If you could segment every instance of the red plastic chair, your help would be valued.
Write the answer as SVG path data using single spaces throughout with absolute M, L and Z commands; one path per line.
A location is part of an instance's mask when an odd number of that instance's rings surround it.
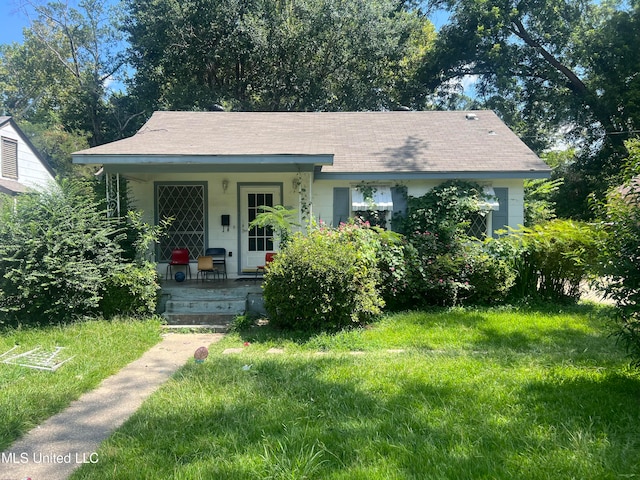
M 276 255 L 276 253 L 274 252 L 267 252 L 265 255 L 265 263 L 264 265 L 260 265 L 256 267 L 256 279 L 260 271 L 263 275 L 265 274 L 269 264 L 271 263 Z
M 169 276 L 172 272 L 173 266 L 185 266 L 189 277 L 191 280 L 190 259 L 189 250 L 186 248 L 178 248 L 172 250 L 171 258 L 167 266 L 165 274 L 165 279 L 169 278 Z

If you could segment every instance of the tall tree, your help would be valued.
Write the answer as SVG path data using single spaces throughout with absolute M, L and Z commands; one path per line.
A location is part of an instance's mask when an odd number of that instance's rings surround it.
M 131 45 L 131 60 L 136 70 L 132 91 L 138 98 L 147 100 L 150 108 L 207 109 L 216 103 L 242 110 L 352 110 L 394 108 L 400 99 L 396 87 L 412 35 L 421 31 L 427 21 L 398 0 L 236 0 L 223 2 L 215 0 L 133 0 L 128 4 L 129 16 L 126 27 Z
M 0 71 L 4 74 L 0 80 L 5 88 L 5 94 L 2 99 L 4 110 L 18 119 L 63 125 L 67 132 L 83 131 L 88 133 L 91 145 L 96 145 L 113 138 L 114 134 L 107 131 L 105 118 L 108 113 L 108 85 L 116 79 L 124 64 L 120 34 L 116 28 L 113 12 L 106 7 L 104 0 L 80 0 L 75 9 L 62 0 L 39 4 L 36 0 L 25 0 L 25 11 L 32 20 L 29 27 L 24 32 L 25 39 L 23 44 L 4 45 L 0 53 Z
M 477 77 L 477 93 L 487 106 L 500 111 L 507 122 L 517 129 L 525 141 L 540 152 L 561 126 L 566 141 L 572 141 L 579 149 L 579 157 L 572 169 L 581 178 L 582 186 L 565 182 L 563 189 L 579 188 L 576 197 L 583 211 L 587 194 L 594 190 L 605 191 L 607 183 L 616 181 L 626 151 L 623 141 L 636 133 L 640 122 L 640 79 L 637 74 L 640 68 L 640 3 L 636 0 L 625 2 L 598 2 L 591 0 L 443 0 L 437 3 L 450 11 L 450 22 L 441 29 L 432 61 L 425 64 L 421 74 L 425 86 L 428 90 L 440 84 L 469 75 Z

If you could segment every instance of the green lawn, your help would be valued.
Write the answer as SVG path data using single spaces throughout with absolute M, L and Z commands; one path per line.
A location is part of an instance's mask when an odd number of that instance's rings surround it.
M 100 448 L 98 465 L 86 465 L 71 478 L 258 479 L 615 479 L 640 477 L 640 376 L 627 368 L 628 360 L 606 333 L 607 309 L 587 305 L 559 312 L 506 309 L 458 310 L 394 315 L 369 328 L 337 335 L 281 336 L 265 327 L 229 336 L 214 346 L 204 364 L 188 363 Z M 242 346 L 242 353 L 222 355 L 223 349 Z M 268 348 L 284 348 L 285 354 L 268 353 Z
M 52 415 L 62 410 L 83 393 L 92 390 L 104 379 L 135 359 L 160 340 L 160 324 L 159 320 L 137 321 L 99 321 L 95 320 L 60 326 L 0 330 L 0 354 L 5 353 L 17 344 L 19 348 L 13 351 L 23 353 L 39 346 L 45 349 L 52 349 L 57 346 L 66 347 L 61 353 L 62 358 L 75 357 L 54 372 L 36 370 L 25 367 L 0 363 L 0 450 L 7 448 L 14 440 Z

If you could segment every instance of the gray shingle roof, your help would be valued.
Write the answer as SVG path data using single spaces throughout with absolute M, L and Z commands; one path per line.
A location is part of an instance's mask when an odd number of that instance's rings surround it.
M 154 113 L 147 123 L 132 137 L 75 153 L 75 157 L 83 156 L 83 164 L 88 158 L 102 164 L 100 157 L 117 155 L 130 157 L 122 163 L 135 163 L 135 157 L 178 156 L 307 155 L 333 155 L 333 165 L 321 167 L 324 173 L 368 172 L 548 172 L 549 168 L 491 111 L 364 112 L 312 113 L 277 112 L 175 112 L 161 111 Z
M 28 188 L 24 185 L 16 181 L 2 178 L 0 178 L 0 192 L 5 193 L 12 195 L 28 192 Z

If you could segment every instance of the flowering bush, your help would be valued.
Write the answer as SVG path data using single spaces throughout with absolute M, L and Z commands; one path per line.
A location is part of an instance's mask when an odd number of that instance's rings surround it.
M 479 212 L 484 196 L 481 186 L 472 182 L 450 181 L 438 186 L 419 198 L 409 197 L 407 214 L 402 218 L 396 218 L 396 224 L 401 225 L 406 237 L 407 244 L 403 251 L 405 281 L 398 282 L 401 289 L 390 304 L 395 308 L 414 308 L 426 305 L 452 305 L 460 303 L 491 303 L 504 299 L 503 292 L 509 289 L 513 281 L 513 276 L 508 265 L 489 253 L 474 239 L 469 239 L 465 233 L 471 217 Z

